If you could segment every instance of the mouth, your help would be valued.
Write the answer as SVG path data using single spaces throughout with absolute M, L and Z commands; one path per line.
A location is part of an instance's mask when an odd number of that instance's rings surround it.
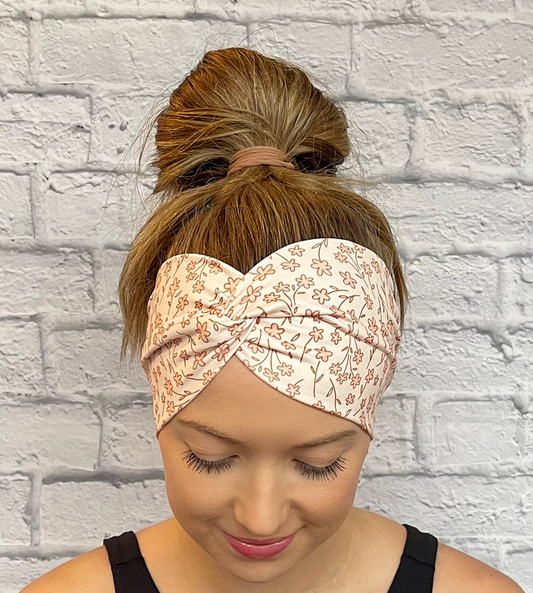
M 283 539 L 271 540 L 251 540 L 247 538 L 241 539 L 236 538 L 224 532 L 226 537 L 233 548 L 242 555 L 254 559 L 265 559 L 280 554 L 288 547 L 295 537 L 295 533 Z
M 287 539 L 295 534 L 293 534 L 275 539 L 263 540 L 256 540 L 234 536 L 230 536 L 243 543 L 253 545 L 267 545 L 271 544 L 278 543 Z

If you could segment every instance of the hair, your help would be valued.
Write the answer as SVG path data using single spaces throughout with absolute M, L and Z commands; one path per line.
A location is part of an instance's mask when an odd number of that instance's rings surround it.
M 140 356 L 148 323 L 147 304 L 155 285 L 157 274 L 163 262 L 174 255 L 185 253 L 203 254 L 226 262 L 244 274 L 264 258 L 288 244 L 316 238 L 339 238 L 358 243 L 373 251 L 385 262 L 392 276 L 400 309 L 400 326 L 403 333 L 408 293 L 392 231 L 384 214 L 377 206 L 351 189 L 349 182 L 370 185 L 363 178 L 338 175 L 338 167 L 344 163 L 351 151 L 346 114 L 335 98 L 313 86 L 309 75 L 297 66 L 244 47 L 230 47 L 206 52 L 197 65 L 171 94 L 168 102 L 154 120 L 156 151 L 151 165 L 157 173 L 155 187 L 149 199 L 156 199 L 155 207 L 134 239 L 120 275 L 118 291 L 124 325 L 120 363 L 130 351 L 130 362 Z M 230 159 L 237 150 L 257 145 L 272 146 L 282 150 L 295 166 L 295 170 L 265 165 L 244 168 L 227 177 Z

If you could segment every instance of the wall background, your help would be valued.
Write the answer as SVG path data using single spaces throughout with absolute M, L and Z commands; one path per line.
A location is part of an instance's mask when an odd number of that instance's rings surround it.
M 143 374 L 118 375 L 121 322 L 115 292 L 123 260 L 132 238 L 134 154 L 124 159 L 133 137 L 159 95 L 179 83 L 207 50 L 240 44 L 294 61 L 322 80 L 344 100 L 368 179 L 381 183 L 375 199 L 387 213 L 398 237 L 413 302 L 397 374 L 378 411 L 375 439 L 366 462 L 355 504 L 430 532 L 445 542 L 505 572 L 527 590 L 533 590 L 533 96 L 533 0 L 329 0 L 325 2 L 237 0 L 38 1 L 0 0 L 0 563 L 0 591 L 11 593 L 77 555 L 101 545 L 103 538 L 131 529 L 135 531 L 170 517 L 158 444 L 155 440 L 149 387 Z

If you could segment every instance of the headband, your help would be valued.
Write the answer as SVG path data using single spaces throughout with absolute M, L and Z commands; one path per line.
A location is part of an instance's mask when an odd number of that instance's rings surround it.
M 382 395 L 391 383 L 396 367 L 396 354 L 400 344 L 399 313 L 390 272 L 381 258 L 364 246 L 337 238 L 322 238 L 302 241 L 284 246 L 258 263 L 246 275 L 215 258 L 193 253 L 175 255 L 164 262 L 158 272 L 154 289 L 147 304 L 148 320 L 146 339 L 142 348 L 141 363 L 151 387 L 157 438 L 164 426 L 199 394 L 234 355 L 265 382 L 287 396 L 313 407 L 345 418 L 359 425 L 373 440 L 376 409 Z
M 155 287 L 147 304 L 148 324 L 140 362 L 151 386 L 157 437 L 164 426 L 200 393 L 233 355 L 237 356 L 251 371 L 280 392 L 310 406 L 351 420 L 367 432 L 372 440 L 377 405 L 391 382 L 396 368 L 396 354 L 400 344 L 400 318 L 391 275 L 382 259 L 368 248 L 349 241 L 322 238 L 303 241 L 284 246 L 258 263 L 245 275 L 224 262 L 200 254 L 179 254 L 164 261 L 157 274 Z M 263 164 L 295 169 L 283 151 L 271 146 L 253 146 L 237 151 L 231 158 L 227 176 L 243 168 Z

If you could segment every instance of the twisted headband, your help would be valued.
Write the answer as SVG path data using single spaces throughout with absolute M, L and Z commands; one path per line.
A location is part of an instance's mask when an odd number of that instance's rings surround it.
M 148 317 L 147 331 L 140 361 L 151 387 L 157 438 L 164 426 L 199 394 L 234 354 L 261 379 L 282 393 L 301 402 L 352 421 L 368 433 L 372 441 L 376 409 L 382 395 L 391 383 L 396 367 L 396 354 L 400 344 L 399 311 L 395 298 L 392 278 L 384 262 L 371 250 L 355 243 L 339 239 L 323 238 L 303 241 L 284 246 L 258 263 L 245 275 L 226 263 L 204 255 L 190 253 L 173 256 L 163 263 L 158 272 L 155 287 L 147 305 Z

